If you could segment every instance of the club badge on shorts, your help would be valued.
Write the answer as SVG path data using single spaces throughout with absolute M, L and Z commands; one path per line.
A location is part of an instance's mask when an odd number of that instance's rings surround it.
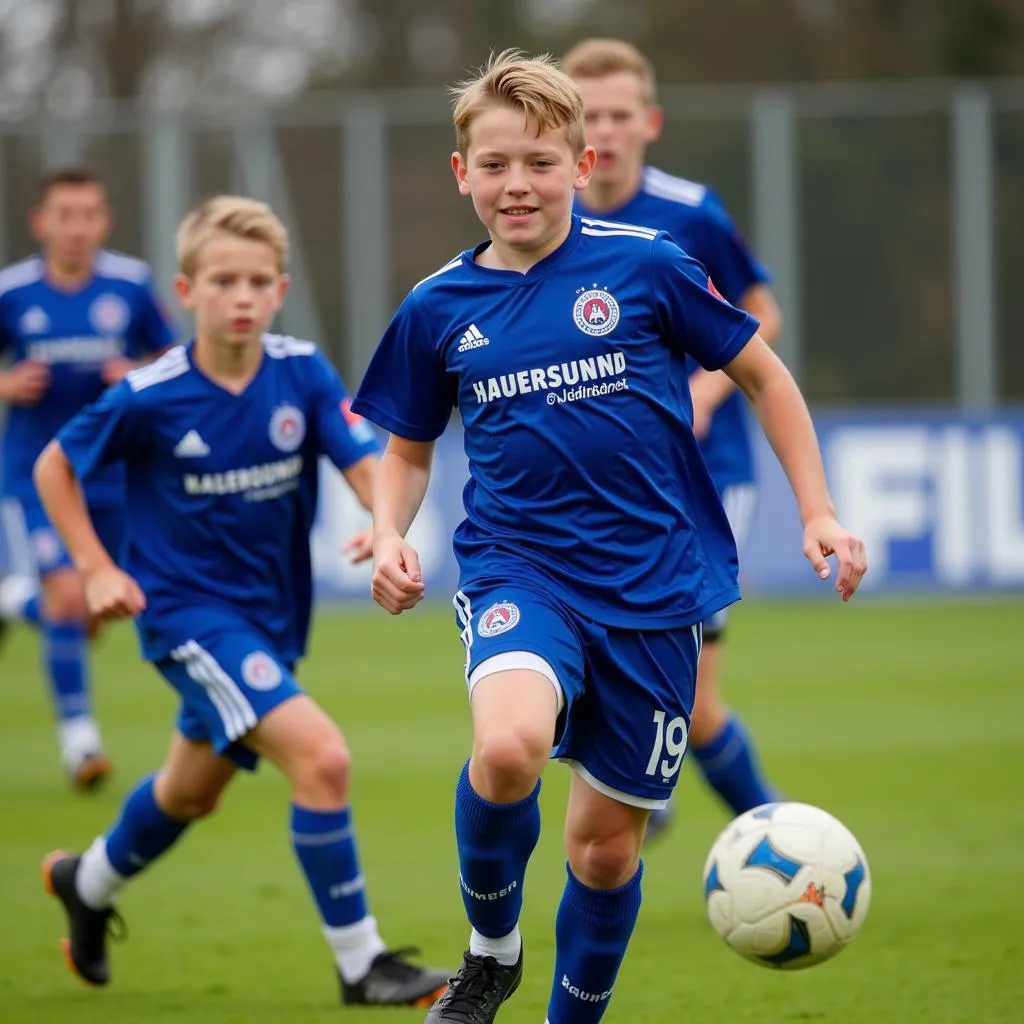
M 478 635 L 482 638 L 487 638 L 499 635 L 513 629 L 518 623 L 520 619 L 520 612 L 516 604 L 509 602 L 500 602 L 493 605 L 481 614 L 477 628 Z
M 271 690 L 282 682 L 282 674 L 279 665 L 268 655 L 260 650 L 247 655 L 242 662 L 241 669 L 242 677 L 246 684 L 253 689 L 262 691 Z

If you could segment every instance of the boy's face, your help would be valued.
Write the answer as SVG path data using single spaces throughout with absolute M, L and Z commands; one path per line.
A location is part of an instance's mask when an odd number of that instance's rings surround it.
M 206 242 L 199 253 L 198 266 L 192 278 L 180 273 L 175 280 L 176 291 L 184 307 L 195 314 L 196 334 L 224 343 L 240 346 L 257 343 L 282 305 L 289 280 L 279 272 L 275 252 L 265 243 L 218 232 Z
M 592 180 L 595 185 L 622 185 L 634 180 L 644 164 L 646 147 L 658 138 L 662 124 L 661 109 L 647 101 L 643 84 L 638 76 L 630 72 L 618 72 L 599 78 L 583 78 L 575 81 L 583 97 L 587 143 L 596 149 L 597 161 Z
M 452 164 L 461 194 L 471 196 L 475 210 L 496 245 L 542 256 L 559 245 L 571 217 L 573 193 L 586 187 L 595 157 L 589 146 L 579 155 L 573 153 L 564 128 L 547 129 L 538 135 L 536 123 L 524 116 L 523 110 L 497 103 L 480 111 L 471 124 L 466 154 L 453 153 Z
M 74 267 L 89 265 L 108 235 L 112 220 L 104 188 L 97 183 L 80 184 L 55 184 L 48 189 L 41 203 L 32 212 L 29 225 L 48 256 L 61 266 Z

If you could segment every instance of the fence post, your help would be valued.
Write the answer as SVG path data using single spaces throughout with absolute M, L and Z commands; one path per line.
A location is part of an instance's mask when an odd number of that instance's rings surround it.
M 991 410 L 996 402 L 996 363 L 997 359 L 995 282 L 996 266 L 993 224 L 993 149 L 990 100 L 987 92 L 979 86 L 965 85 L 954 90 L 952 108 L 953 227 L 954 238 L 953 267 L 954 276 L 958 389 L 961 407 L 965 410 Z
M 798 191 L 798 176 L 795 155 L 793 99 L 783 90 L 768 89 L 757 93 L 752 108 L 752 141 L 755 237 L 758 254 L 771 270 L 773 277 L 772 288 L 782 311 L 783 327 L 775 349 L 797 379 L 801 379 L 803 367 L 802 288 L 800 259 L 800 215 Z

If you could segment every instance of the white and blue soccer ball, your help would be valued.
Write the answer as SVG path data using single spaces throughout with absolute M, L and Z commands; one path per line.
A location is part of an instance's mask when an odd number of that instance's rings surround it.
M 871 883 L 867 860 L 856 838 L 841 822 L 823 810 L 803 803 L 781 802 L 757 807 L 736 818 L 721 832 L 710 850 L 704 869 L 704 896 L 710 924 L 729 946 L 744 957 L 766 967 L 790 970 L 812 966 L 833 957 L 854 938 L 864 921 L 870 903 Z

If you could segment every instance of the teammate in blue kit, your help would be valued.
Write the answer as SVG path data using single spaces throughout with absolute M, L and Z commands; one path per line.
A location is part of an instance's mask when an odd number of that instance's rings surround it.
M 706 186 L 672 176 L 645 164 L 646 147 L 659 136 L 663 120 L 655 99 L 655 76 L 649 61 L 632 45 L 618 40 L 590 39 L 577 44 L 563 57 L 563 69 L 574 79 L 583 97 L 587 140 L 596 149 L 597 161 L 588 188 L 578 195 L 575 209 L 581 214 L 661 228 L 685 251 L 701 263 L 724 298 L 758 319 L 760 336 L 771 344 L 780 332 L 781 316 L 768 283 L 769 273 L 753 255 L 718 197 Z M 728 611 L 723 608 L 703 624 L 703 644 L 688 748 L 707 781 L 735 815 L 778 798 L 763 773 L 748 731 L 719 695 L 720 651 Z M 757 493 L 752 441 L 746 400 L 726 372 L 705 370 L 692 357 L 689 362 L 694 431 L 741 553 L 751 524 Z M 664 829 L 670 821 L 671 806 L 653 812 L 648 825 L 648 839 Z
M 165 350 L 174 341 L 174 329 L 159 306 L 145 262 L 101 249 L 112 223 L 104 185 L 91 170 L 67 166 L 51 171 L 42 181 L 39 205 L 32 211 L 31 226 L 42 247 L 40 254 L 0 270 L 0 359 L 8 355 L 12 365 L 0 375 L 0 400 L 11 405 L 3 442 L 3 520 L 12 572 L 0 582 L 0 632 L 9 620 L 28 621 L 41 629 L 45 665 L 57 720 L 63 765 L 76 785 L 87 788 L 106 776 L 110 769 L 92 711 L 87 648 L 87 627 L 81 582 L 67 552 L 42 509 L 32 481 L 32 468 L 40 452 L 69 418 L 101 395 L 105 387 Z M 124 512 L 123 477 L 119 467 L 110 467 L 85 481 L 86 499 L 98 532 L 111 552 L 119 551 Z
M 374 434 L 366 422 L 350 419 L 344 386 L 328 361 L 311 342 L 264 333 L 285 297 L 286 230 L 265 204 L 226 195 L 208 201 L 187 217 L 179 232 L 177 294 L 195 316 L 196 339 L 128 377 L 65 426 L 39 459 L 35 473 L 39 493 L 84 579 L 88 609 L 96 617 L 137 616 L 143 654 L 181 696 L 177 726 L 164 767 L 135 786 L 112 827 L 79 856 L 56 852 L 44 861 L 44 879 L 67 913 L 70 937 L 63 942 L 70 965 L 85 981 L 104 985 L 110 977 L 105 942 L 115 897 L 126 881 L 167 851 L 194 820 L 212 812 L 238 768 L 252 769 L 263 756 L 285 773 L 292 786 L 290 832 L 294 849 L 322 918 L 324 934 L 335 956 L 345 1003 L 397 1005 L 429 1004 L 445 987 L 446 974 L 414 965 L 399 951 L 387 951 L 368 908 L 348 804 L 349 754 L 338 728 L 297 684 L 293 671 L 304 652 L 311 611 L 310 531 L 316 506 L 318 455 L 328 455 L 363 504 L 369 507 L 377 458 Z M 135 514 L 128 524 L 122 570 L 99 540 L 76 482 L 115 459 L 125 462 L 128 500 Z M 369 558 L 369 530 L 356 539 L 355 559 Z
M 461 194 L 470 196 L 490 240 L 458 256 L 413 288 L 393 317 L 357 393 L 353 409 L 392 432 L 375 482 L 372 595 L 392 615 L 411 609 L 425 594 L 417 553 L 404 539 L 425 493 L 434 444 L 459 406 L 471 475 L 464 494 L 466 514 L 453 539 L 462 574 L 454 605 L 465 648 L 473 727 L 473 751 L 456 786 L 455 819 L 462 899 L 473 930 L 462 966 L 427 1021 L 489 1024 L 521 981 L 524 954 L 518 926 L 526 867 L 539 835 L 538 781 L 551 753 L 574 768 L 565 829 L 569 873 L 556 920 L 555 970 L 547 1016 L 548 1024 L 594 1024 L 604 1013 L 639 910 L 642 842 L 648 814 L 668 801 L 682 763 L 693 704 L 702 623 L 739 597 L 735 548 L 727 520 L 691 429 L 686 355 L 713 369 L 724 367 L 750 397 L 793 483 L 805 529 L 806 552 L 821 578 L 832 575 L 826 556 L 837 556 L 836 590 L 847 600 L 866 568 L 863 545 L 835 521 L 811 421 L 794 381 L 756 332 L 757 321 L 711 293 L 706 272 L 660 231 L 572 216 L 573 193 L 587 187 L 596 153 L 585 144 L 581 97 L 573 82 L 547 58 L 527 59 L 512 51 L 493 58 L 480 76 L 457 89 L 454 113 L 458 147 L 451 160 Z

